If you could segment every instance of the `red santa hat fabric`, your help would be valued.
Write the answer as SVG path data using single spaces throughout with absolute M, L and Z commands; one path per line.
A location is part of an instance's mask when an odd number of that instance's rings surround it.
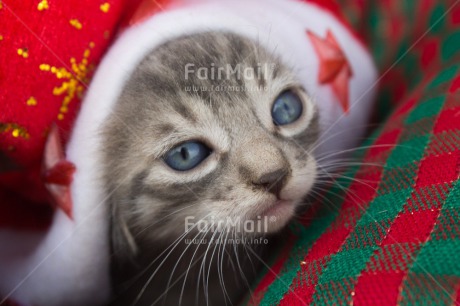
M 278 44 L 282 59 L 290 65 L 301 64 L 309 68 L 307 75 L 299 75 L 306 88 L 317 96 L 324 116 L 323 127 L 340 117 L 344 118 L 333 130 L 350 124 L 361 125 L 367 120 L 371 104 L 361 102 L 364 107 L 359 112 L 353 110 L 353 101 L 371 99 L 373 91 L 365 91 L 375 79 L 376 73 L 369 55 L 356 36 L 350 32 L 334 2 L 317 0 L 307 1 L 276 0 L 264 1 L 263 9 L 267 15 L 256 21 L 251 18 L 261 12 L 260 1 L 192 0 L 185 1 L 51 0 L 3 0 L 0 10 L 0 20 L 6 27 L 0 28 L 0 97 L 2 108 L 0 115 L 0 247 L 0 275 L 9 275 L 0 279 L 0 299 L 7 298 L 35 305 L 88 305 L 103 303 L 110 295 L 108 270 L 109 254 L 108 213 L 104 203 L 105 196 L 96 173 L 100 163 L 98 129 L 112 108 L 128 75 L 148 51 L 168 39 L 212 28 L 233 31 L 245 36 L 262 39 L 268 49 Z M 326 41 L 330 31 L 349 61 L 352 71 L 358 71 L 349 82 L 350 113 L 345 116 L 332 87 L 319 81 L 320 60 L 307 31 Z M 52 206 L 56 199 L 47 187 L 44 172 L 44 158 L 45 146 L 51 135 L 57 135 L 65 151 L 66 158 L 76 167 L 72 183 L 68 182 L 70 199 L 73 205 L 67 213 Z M 247 25 L 249 20 L 259 28 L 258 33 L 241 30 L 241 24 Z M 124 30 L 109 52 L 105 53 L 120 25 Z M 97 65 L 98 69 L 82 106 L 81 102 Z M 280 24 L 278 28 L 267 29 L 267 22 Z M 267 39 L 269 29 L 275 40 Z

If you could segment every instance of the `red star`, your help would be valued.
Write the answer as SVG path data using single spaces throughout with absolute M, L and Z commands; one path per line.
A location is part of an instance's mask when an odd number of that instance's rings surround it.
M 53 125 L 51 129 L 45 146 L 43 170 L 43 179 L 48 190 L 52 196 L 56 206 L 63 210 L 72 219 L 72 203 L 70 191 L 70 185 L 73 179 L 73 174 L 76 169 L 74 164 L 64 159 L 64 155 L 57 126 Z
M 311 40 L 317 54 L 320 60 L 320 67 L 318 79 L 320 84 L 331 84 L 332 88 L 338 99 L 345 113 L 348 113 L 349 109 L 349 81 L 352 75 L 352 71 L 349 63 L 343 51 L 331 31 L 329 29 L 325 39 L 320 38 L 310 31 L 307 31 L 307 34 Z

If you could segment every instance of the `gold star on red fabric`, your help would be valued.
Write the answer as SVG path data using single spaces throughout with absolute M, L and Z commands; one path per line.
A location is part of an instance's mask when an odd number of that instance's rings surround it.
M 343 51 L 331 31 L 329 29 L 325 39 L 319 37 L 310 31 L 306 31 L 320 60 L 320 66 L 318 80 L 320 84 L 331 84 L 333 90 L 341 106 L 346 114 L 349 110 L 349 82 L 352 75 L 352 71 L 349 63 Z

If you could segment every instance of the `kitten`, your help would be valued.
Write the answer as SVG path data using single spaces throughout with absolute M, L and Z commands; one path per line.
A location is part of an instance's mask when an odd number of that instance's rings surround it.
M 276 247 L 276 242 L 266 239 L 264 244 L 254 239 L 280 231 L 293 216 L 315 181 L 316 173 L 316 162 L 310 151 L 318 139 L 318 111 L 310 96 L 293 74 L 278 58 L 250 39 L 227 32 L 208 32 L 185 36 L 169 41 L 154 49 L 144 58 L 131 75 L 103 129 L 105 154 L 104 173 L 107 195 L 113 190 L 109 199 L 112 215 L 113 266 L 117 292 L 116 304 L 125 305 L 139 298 L 139 305 L 161 304 L 170 305 L 222 305 L 225 301 L 235 305 L 248 290 L 269 250 Z M 222 227 L 198 229 L 198 220 L 221 221 Z M 256 241 L 242 243 L 210 242 L 211 238 L 226 240 L 240 238 L 252 238 Z M 206 78 L 195 72 L 200 66 L 210 74 Z M 207 239 L 195 244 L 189 241 L 194 238 Z M 238 69 L 247 75 L 236 73 L 228 68 Z M 185 235 L 187 216 L 190 231 Z M 247 230 L 251 221 L 255 230 Z M 140 137 L 133 137 L 133 131 L 139 132 Z M 143 274 L 136 282 L 131 283 L 139 274 Z M 128 128 L 119 122 L 130 122 Z M 189 73 L 184 73 L 184 67 L 189 67 Z M 212 72 L 216 78 L 209 77 Z

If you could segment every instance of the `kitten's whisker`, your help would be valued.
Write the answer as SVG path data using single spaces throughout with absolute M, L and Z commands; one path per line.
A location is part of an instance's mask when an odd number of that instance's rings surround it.
M 364 124 L 362 125 L 356 126 L 338 131 L 336 133 L 330 134 L 329 133 L 328 137 L 322 139 L 320 138 L 316 141 L 313 143 L 313 147 L 309 150 L 313 151 L 315 150 L 321 145 L 332 138 L 340 135 L 343 133 L 348 132 L 354 130 L 358 130 L 360 131 L 369 128 L 379 126 L 375 124 Z M 367 139 L 369 138 L 367 137 L 362 137 L 361 136 L 362 140 Z
M 197 222 L 190 228 L 182 234 L 159 255 L 144 269 L 144 272 L 148 270 L 159 258 L 171 248 L 169 252 L 149 278 L 146 283 L 142 288 L 132 305 L 134 306 L 140 299 L 143 294 L 150 283 L 153 279 L 153 278 L 168 258 L 174 250 L 179 244 L 186 235 L 192 231 L 199 223 L 200 222 Z M 200 221 L 212 214 L 210 213 L 200 219 Z
M 231 303 L 231 299 L 229 294 L 228 293 L 227 288 L 225 285 L 225 280 L 223 266 L 224 258 L 225 254 L 228 254 L 227 248 L 228 240 L 228 236 L 230 232 L 227 228 L 227 233 L 225 237 L 225 241 L 222 248 L 222 255 L 221 259 L 220 266 L 222 277 L 222 281 L 226 295 L 227 296 L 230 303 Z
M 168 280 L 166 288 L 167 288 L 166 290 L 167 292 L 170 287 L 170 284 L 173 277 L 175 271 L 180 262 L 185 254 L 189 248 L 193 245 L 196 238 L 201 235 L 201 237 L 203 233 L 199 231 L 192 239 L 190 244 L 188 244 L 182 252 L 178 259 L 176 261 L 175 265 L 174 265 L 170 276 Z M 194 255 L 199 248 L 200 247 L 197 247 L 194 253 Z M 193 256 L 192 259 L 193 261 Z
M 235 256 L 240 275 L 246 284 L 248 288 L 251 292 L 250 293 L 252 294 L 251 288 L 249 283 L 247 279 L 240 263 L 238 252 L 238 244 L 234 243 L 233 245 L 233 249 Z M 236 237 L 235 233 L 236 229 L 234 228 L 233 232 L 233 236 L 234 238 Z M 245 246 L 245 243 L 244 244 Z
M 225 249 L 225 253 L 226 253 L 228 257 L 227 258 L 227 269 L 230 266 L 233 272 L 233 275 L 236 276 L 236 271 L 235 263 L 234 262 L 232 258 L 233 257 L 229 250 L 227 249 Z M 237 280 L 237 279 L 235 276 L 235 280 Z
M 384 166 L 383 165 L 364 163 L 345 163 L 343 164 L 338 164 L 333 166 L 327 167 L 321 167 L 324 169 L 319 169 L 317 175 L 321 175 L 325 172 L 323 171 L 334 172 L 347 172 L 348 168 L 357 166 L 359 167 L 363 166 L 368 168 L 363 171 L 362 173 L 371 173 L 372 168 L 384 168 Z
M 329 158 L 334 156 L 341 155 L 341 154 L 354 152 L 359 150 L 363 150 L 371 148 L 394 148 L 396 144 L 383 144 L 381 145 L 372 145 L 356 147 L 354 148 L 337 151 L 331 152 L 326 152 L 322 155 L 318 156 L 316 159 L 317 162 L 321 162 L 321 161 Z M 397 146 L 401 146 L 403 145 L 399 145 Z
M 170 244 L 170 245 L 154 259 L 151 261 L 149 265 L 148 265 L 138 273 L 137 272 L 137 276 L 135 276 L 131 279 L 134 280 L 139 279 L 142 275 L 146 273 L 151 266 L 165 253 L 172 247 L 175 246 L 177 246 L 178 242 L 180 242 L 180 238 L 181 239 L 188 233 L 184 233 Z M 136 305 L 134 304 L 137 303 L 137 301 L 138 300 L 134 301 L 132 305 Z M 140 298 L 139 296 L 138 299 Z
M 252 269 L 255 275 L 257 272 L 255 268 L 254 263 L 255 262 L 253 262 L 251 257 L 247 251 L 247 247 L 251 247 L 245 244 L 243 244 L 243 248 L 247 256 L 246 255 L 245 260 L 249 260 L 251 264 Z
M 289 284 L 288 284 L 276 273 L 272 269 L 269 264 L 267 264 L 250 246 L 249 249 L 254 256 L 276 277 L 279 281 L 283 283 L 283 284 L 293 295 L 297 297 L 300 302 L 304 302 L 304 300 L 294 291 L 293 290 Z
M 347 166 L 353 167 L 358 166 L 358 167 L 363 165 L 357 164 L 354 165 L 352 164 L 348 165 L 343 165 L 332 168 L 317 169 L 319 170 L 316 174 L 316 178 L 322 178 L 326 177 L 326 170 L 330 174 L 336 177 L 340 177 L 343 173 L 349 173 Z M 359 172 L 362 174 L 370 174 L 376 172 L 374 171 L 370 171 L 370 169 L 365 169 L 366 171 Z M 301 176 L 309 176 L 312 174 L 301 174 Z
M 152 306 L 156 304 L 166 293 L 167 295 L 167 291 L 165 291 L 151 304 Z M 173 285 L 177 284 L 182 277 L 183 276 L 184 276 L 186 272 L 184 271 L 174 282 L 172 285 Z M 202 253 L 195 261 L 196 262 L 192 262 L 192 266 L 193 266 L 199 262 L 202 259 L 203 255 Z
M 224 248 L 225 250 L 228 234 L 228 230 L 226 235 L 225 236 L 225 240 L 222 242 L 221 240 L 219 247 L 217 255 L 217 267 L 219 282 L 224 293 L 225 297 L 225 303 L 227 306 L 227 299 L 231 300 L 226 289 L 225 284 L 223 273 L 223 269 L 222 265 L 224 253 Z M 224 232 L 222 232 L 222 236 L 224 236 Z M 222 252 L 221 250 L 222 247 Z
M 331 178 L 331 179 L 333 178 L 332 174 L 331 174 L 325 169 L 320 165 L 318 165 L 319 172 L 318 173 L 324 174 Z M 333 174 L 335 175 L 339 175 L 341 177 L 350 178 L 343 174 Z M 376 189 L 372 187 L 366 184 L 364 184 L 371 188 L 375 190 Z M 358 180 L 359 179 L 354 178 L 355 179 L 356 179 L 357 182 Z
M 328 188 L 324 188 L 316 185 L 312 191 L 316 193 L 316 194 L 320 196 L 320 199 L 316 199 L 317 201 L 322 200 L 332 201 L 327 197 L 327 193 L 328 194 L 335 196 L 337 198 L 344 199 L 345 193 L 339 193 L 332 190 L 334 189 Z M 330 203 L 335 207 L 336 207 L 336 204 L 333 202 Z M 323 192 L 323 194 L 319 193 L 318 190 Z M 326 182 L 329 183 L 331 182 Z
M 345 165 L 345 166 L 352 165 L 367 166 L 384 167 L 384 165 L 383 163 L 365 162 L 361 162 L 357 160 L 349 159 L 351 160 L 340 160 L 333 162 L 325 164 L 322 164 L 322 168 L 327 169 L 330 167 L 336 166 L 340 166 Z
M 366 186 L 375 191 L 377 187 L 374 187 L 365 182 L 364 181 L 364 180 L 356 178 L 357 177 L 351 177 L 344 175 L 334 174 L 335 175 L 336 175 L 340 178 L 344 178 L 348 179 L 352 181 L 358 182 L 363 185 Z M 339 187 L 343 189 L 342 185 L 336 180 L 334 180 L 334 177 L 333 174 L 327 172 L 328 171 L 324 171 L 323 174 L 325 174 L 336 183 Z M 370 183 L 374 183 L 376 181 L 369 181 Z
M 333 210 L 338 208 L 337 204 L 336 204 L 331 200 L 326 197 L 322 194 L 315 190 L 311 190 L 312 195 L 318 195 L 320 199 L 326 201 L 328 205 L 329 203 L 330 205 L 330 209 Z M 325 192 L 327 192 L 327 190 L 323 189 L 319 189 Z M 337 196 L 339 196 L 338 194 L 331 192 L 333 194 Z
M 215 252 L 217 248 L 217 242 L 214 247 L 214 249 L 211 255 L 211 256 L 207 273 L 206 288 L 207 292 L 206 293 L 206 304 L 209 305 L 209 291 L 208 293 L 209 287 L 209 282 L 210 272 L 212 264 L 212 261 L 214 257 Z M 219 232 L 219 236 L 218 240 L 220 241 L 222 234 L 223 233 Z
M 194 204 L 193 204 L 186 206 L 176 210 L 171 213 L 166 215 L 162 218 L 161 218 L 150 224 L 146 227 L 137 233 L 136 233 L 135 237 L 137 237 L 145 231 L 149 229 L 153 226 L 164 220 L 169 217 L 178 213 L 179 212 L 184 210 L 190 207 L 194 206 Z
M 191 263 L 190 263 L 187 269 L 184 280 L 182 284 L 181 290 L 179 298 L 179 305 L 181 305 L 184 292 L 185 292 L 185 286 L 188 276 L 188 274 L 191 268 Z M 199 239 L 199 243 L 197 246 L 197 248 L 194 253 L 191 260 L 192 262 L 195 255 L 195 254 L 201 246 L 201 241 L 203 241 L 203 239 L 207 239 L 210 228 L 208 228 L 202 235 Z M 198 302 L 198 297 L 197 295 L 200 287 L 199 280 L 196 283 L 196 293 L 195 304 L 199 303 Z M 204 258 L 204 254 L 202 251 L 201 254 L 200 259 Z M 207 244 L 209 244 L 209 241 L 207 241 Z
M 214 231 L 214 232 L 211 237 L 207 247 L 206 248 L 204 255 L 199 271 L 197 283 L 199 283 L 199 282 L 202 270 L 203 272 L 203 288 L 205 296 L 206 296 L 205 276 L 205 267 L 207 255 L 211 245 L 211 242 L 214 241 L 214 238 L 218 231 Z M 200 288 L 197 288 L 196 303 L 198 303 L 198 289 Z
M 351 181 L 355 181 L 363 184 L 368 183 L 374 183 L 377 181 L 373 180 L 359 179 L 354 177 L 350 177 L 342 175 L 337 175 L 335 176 L 331 174 L 331 176 L 325 177 L 317 177 L 317 182 L 327 182 L 332 181 L 330 182 L 335 182 L 339 179 L 343 179 Z
M 364 207 L 359 203 L 365 203 L 365 201 L 360 197 L 351 189 L 347 188 L 342 185 L 337 181 L 336 180 L 336 185 L 346 193 L 347 193 L 355 198 L 355 202 L 360 208 L 364 210 Z M 363 184 L 367 186 L 375 192 L 376 190 L 376 188 L 374 188 L 366 184 Z M 361 202 L 357 201 L 360 200 Z
M 181 305 L 183 293 L 184 293 L 185 286 L 189 271 L 194 258 L 201 245 L 202 244 L 198 244 L 195 251 L 194 252 L 190 261 L 190 263 L 187 269 L 181 290 L 179 301 L 179 306 Z M 200 240 L 207 236 L 212 227 L 210 227 L 204 232 L 202 232 L 202 234 L 200 238 Z M 197 288 L 199 288 L 199 283 L 197 283 Z

